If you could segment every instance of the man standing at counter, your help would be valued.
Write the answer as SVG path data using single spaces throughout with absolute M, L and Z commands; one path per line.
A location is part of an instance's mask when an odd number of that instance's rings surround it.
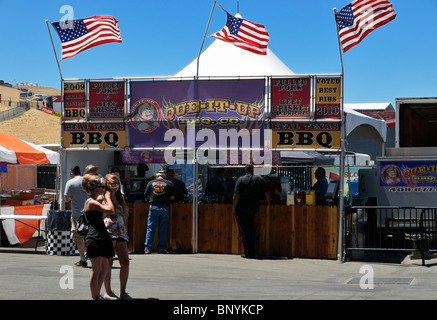
M 149 182 L 146 187 L 145 194 L 150 203 L 146 237 L 145 242 L 145 254 L 151 254 L 156 228 L 159 221 L 158 246 L 158 253 L 166 253 L 166 247 L 168 220 L 169 220 L 168 211 L 170 201 L 174 199 L 175 191 L 174 187 L 171 181 L 165 179 L 165 174 L 162 170 L 156 173 L 156 179 Z
M 315 177 L 317 181 L 312 187 L 313 188 L 310 189 L 315 191 L 315 199 L 316 205 L 325 205 L 327 204 L 325 196 L 328 188 L 328 182 L 326 178 L 326 172 L 324 168 L 322 167 L 318 167 L 315 172 Z
M 259 211 L 259 202 L 263 197 L 264 194 L 268 207 L 270 204 L 270 197 L 266 183 L 262 177 L 254 174 L 254 167 L 251 163 L 245 166 L 245 175 L 241 177 L 237 180 L 234 192 L 233 205 L 233 209 L 238 225 L 244 248 L 245 253 L 242 257 L 249 258 L 255 258 L 255 248 L 254 221 L 256 213 Z

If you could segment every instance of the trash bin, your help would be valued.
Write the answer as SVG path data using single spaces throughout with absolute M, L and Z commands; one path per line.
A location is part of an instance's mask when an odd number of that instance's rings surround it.
M 70 216 L 71 218 L 71 211 L 49 210 L 47 216 L 47 244 L 46 253 L 49 255 L 70 256 L 75 254 L 75 245 L 70 235 L 71 223 Z

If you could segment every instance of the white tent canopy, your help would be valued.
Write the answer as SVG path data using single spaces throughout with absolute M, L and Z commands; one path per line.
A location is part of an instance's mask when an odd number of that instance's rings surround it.
M 323 155 L 317 152 L 311 151 L 280 151 L 282 164 L 297 164 L 301 163 L 317 165 L 333 165 L 335 160 L 335 159 Z
M 395 111 L 395 109 L 391 103 L 389 102 L 386 102 L 382 103 L 346 103 L 344 104 L 345 108 L 346 108 L 358 111 Z
M 211 76 L 215 77 L 246 76 L 261 76 L 270 75 L 274 76 L 285 75 L 290 75 L 294 74 L 292 70 L 287 67 L 268 47 L 266 55 L 259 55 L 242 49 L 220 40 L 216 39 L 205 51 L 201 53 L 199 61 L 199 71 L 198 76 L 205 77 Z M 177 77 L 193 77 L 197 75 L 197 58 L 189 64 L 175 75 Z
M 374 136 L 375 140 L 379 140 L 381 142 L 385 142 L 387 134 L 387 126 L 385 121 L 373 118 L 363 114 L 359 112 L 348 108 L 347 105 L 344 105 L 344 110 L 346 117 L 346 136 L 348 136 L 355 130 L 361 126 L 369 126 L 373 128 L 377 134 Z M 367 138 L 369 138 L 369 132 L 366 132 Z

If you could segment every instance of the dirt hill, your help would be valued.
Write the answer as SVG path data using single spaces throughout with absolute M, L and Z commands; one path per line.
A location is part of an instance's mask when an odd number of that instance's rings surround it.
M 2 100 L 4 104 L 6 100 L 7 102 L 10 97 L 12 101 L 20 101 L 19 96 L 20 90 L 13 88 L 2 86 L 0 86 L 0 90 L 1 100 Z
M 61 131 L 61 123 L 60 118 L 50 115 L 38 110 L 31 108 L 31 109 L 20 114 L 2 121 L 0 121 L 0 131 L 21 139 L 37 144 L 60 143 Z
M 60 143 L 61 131 L 61 123 L 60 118 L 47 114 L 39 110 L 31 108 L 31 109 L 20 114 L 4 120 L 0 120 L 0 131 L 21 139 L 37 144 L 56 143 Z M 15 102 L 20 101 L 19 96 L 20 91 L 19 89 L 0 86 L 1 99 L 4 103 L 0 105 L 0 112 L 8 109 L 9 107 L 5 103 L 11 96 L 11 100 Z M 52 88 L 29 86 L 24 86 L 35 94 L 60 95 L 60 90 Z
M 51 96 L 59 95 L 61 94 L 61 90 L 53 88 L 48 87 L 34 86 L 14 86 L 14 88 L 21 89 L 27 89 L 35 94 L 45 94 Z

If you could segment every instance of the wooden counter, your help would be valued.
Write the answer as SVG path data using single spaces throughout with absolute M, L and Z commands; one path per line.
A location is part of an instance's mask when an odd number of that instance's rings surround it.
M 182 203 L 180 204 L 172 204 L 169 210 L 169 219 L 167 233 L 167 248 L 171 251 L 182 253 L 193 253 L 193 233 L 192 204 Z M 128 246 L 129 251 L 138 253 L 144 251 L 144 246 L 149 208 L 149 204 L 137 202 L 133 203 L 128 203 L 129 209 L 129 217 L 127 221 L 127 226 L 129 238 L 130 238 Z M 158 226 L 155 234 L 154 243 L 152 250 L 157 251 Z
M 338 227 L 338 208 L 326 206 L 283 206 L 275 205 L 270 207 L 262 206 L 255 219 L 256 249 L 258 255 L 263 256 L 294 257 L 316 258 L 337 259 Z M 238 230 L 238 226 L 232 212 L 232 204 L 199 204 L 198 213 L 198 245 L 197 252 L 193 240 L 192 204 L 173 204 L 169 211 L 169 222 L 167 236 L 167 246 L 169 250 L 180 253 L 191 253 L 196 252 L 205 253 L 240 254 L 244 252 Z M 130 217 L 128 221 L 128 230 L 130 238 L 129 247 L 130 252 L 143 252 L 149 204 L 141 203 L 130 203 Z M 156 248 L 157 232 L 155 236 L 154 251 Z

